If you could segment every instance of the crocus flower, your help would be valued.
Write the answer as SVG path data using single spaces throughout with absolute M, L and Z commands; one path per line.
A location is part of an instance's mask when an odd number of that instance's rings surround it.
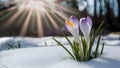
M 78 43 L 79 41 L 80 43 L 79 36 L 79 23 L 78 19 L 74 16 L 71 16 L 69 20 L 66 20 L 66 27 L 69 32 L 74 36 Z
M 81 18 L 80 21 L 80 29 L 83 34 L 85 38 L 88 43 L 90 42 L 90 34 L 89 36 L 92 26 L 92 21 L 90 17 L 88 15 L 87 18 Z

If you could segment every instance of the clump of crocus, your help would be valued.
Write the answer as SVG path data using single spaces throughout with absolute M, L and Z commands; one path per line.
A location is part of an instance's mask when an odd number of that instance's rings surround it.
M 92 29 L 92 21 L 90 17 L 88 16 L 84 18 L 81 18 L 80 21 L 74 16 L 71 16 L 70 19 L 65 21 L 66 23 L 66 27 L 68 31 L 72 34 L 75 39 L 73 42 L 70 41 L 64 33 L 64 35 L 67 40 L 69 43 L 72 50 L 73 51 L 68 50 L 62 43 L 53 38 L 57 43 L 61 46 L 69 53 L 72 58 L 73 59 L 79 61 L 87 61 L 91 59 L 91 58 L 95 58 L 99 55 L 98 48 L 99 50 L 100 40 L 101 36 L 102 28 L 103 23 L 101 23 L 97 30 L 94 32 Z M 95 48 L 95 51 L 92 50 L 94 44 L 95 38 L 98 36 L 97 44 Z M 101 49 L 101 53 L 100 51 L 101 55 L 103 53 L 104 43 L 103 44 Z M 79 33 L 79 27 L 83 35 L 83 38 L 82 35 L 79 35 L 80 31 Z

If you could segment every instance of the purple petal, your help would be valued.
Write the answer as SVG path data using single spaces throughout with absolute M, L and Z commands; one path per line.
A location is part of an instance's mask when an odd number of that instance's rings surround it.
M 89 35 L 91 29 L 89 24 L 87 22 L 87 18 L 81 18 L 80 21 L 80 29 L 82 33 L 86 36 Z
M 66 24 L 66 29 L 69 31 L 73 30 L 67 25 Z
M 70 19 L 71 23 L 72 21 L 73 23 L 78 25 L 79 22 L 77 17 L 75 16 L 71 16 Z
M 67 20 L 64 22 L 66 22 L 66 28 L 75 38 L 79 37 L 79 30 L 78 26 L 80 25 L 76 25 L 78 24 L 78 19 L 75 17 L 71 16 L 70 19 L 71 20 Z M 75 28 L 71 28 L 69 24 L 67 24 L 69 21 L 72 23 L 73 23 L 74 27 Z M 77 23 L 76 22 L 77 20 Z
M 92 21 L 90 17 L 88 15 L 87 18 L 87 22 L 90 26 L 92 29 Z
M 77 17 L 75 16 L 71 16 L 70 19 L 70 21 L 74 23 L 75 27 L 76 33 L 79 33 L 79 21 Z
M 85 26 L 86 24 L 87 26 L 87 18 L 81 18 L 80 20 L 80 24 Z
M 68 25 L 66 25 L 66 29 L 74 36 L 75 36 L 75 32 L 73 28 L 72 30 Z

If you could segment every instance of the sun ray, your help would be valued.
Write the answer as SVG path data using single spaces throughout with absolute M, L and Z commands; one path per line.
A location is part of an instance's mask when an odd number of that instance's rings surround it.
M 45 13 L 51 22 L 55 29 L 59 29 L 59 27 L 55 21 L 50 14 L 46 11 L 45 12 Z
M 9 27 L 13 24 L 13 26 L 14 26 L 18 29 L 20 29 L 19 35 L 22 36 L 28 35 L 28 32 L 30 36 L 30 34 L 34 34 L 35 37 L 36 35 L 36 33 L 39 37 L 43 37 L 45 33 L 44 34 L 44 30 L 55 29 L 57 30 L 63 27 L 64 29 L 63 25 L 65 24 L 63 20 L 68 19 L 68 15 L 72 13 L 73 15 L 74 11 L 73 9 L 71 12 L 71 8 L 67 7 L 64 7 L 64 6 L 54 2 L 49 2 L 45 0 L 19 0 L 15 1 L 11 1 L 6 3 L 9 4 L 14 4 L 14 7 L 17 7 L 17 9 L 14 8 L 13 10 L 12 7 L 8 9 L 3 10 L 3 12 L 1 13 L 0 14 L 2 14 L 4 13 L 5 15 L 6 16 L 5 12 L 6 13 L 11 13 L 9 16 L 8 20 L 6 21 L 5 22 L 2 27 L 4 27 L 4 29 L 8 28 Z M 15 9 L 14 14 L 10 12 L 8 11 L 13 11 Z M 3 17 L 2 20 L 0 17 L 1 21 L 4 21 Z M 14 22 L 16 22 L 17 20 L 17 23 L 14 24 Z
M 29 26 L 28 29 L 29 33 L 36 34 L 37 34 L 36 30 L 37 32 L 37 26 L 36 28 L 37 24 L 36 21 L 37 23 L 37 19 L 35 18 L 37 18 L 36 14 L 36 10 L 35 9 L 32 13 Z
M 7 18 L 8 20 L 10 16 L 11 17 L 15 12 L 16 14 L 17 9 L 16 7 L 16 9 L 9 11 L 11 12 L 6 13 L 0 17 L 0 21 L 4 20 L 5 19 L 5 22 Z M 3 22 L 3 24 L 4 24 L 4 23 Z
M 21 30 L 20 29 L 20 34 L 18 35 L 22 36 L 26 36 L 24 35 L 26 34 L 29 23 L 33 10 L 34 9 L 30 9 L 25 21 Z
M 65 20 L 66 19 L 68 19 L 65 15 L 56 10 L 54 9 L 56 8 L 51 7 L 51 3 L 50 6 L 48 3 L 44 2 L 43 1 L 44 6 L 51 8 L 52 10 L 53 11 L 59 15 L 59 16 Z
M 45 28 L 47 26 L 48 29 L 52 28 L 51 27 L 46 15 L 44 15 L 46 14 L 41 12 L 41 14 L 44 20 L 42 21 L 44 21 L 46 25 Z
M 5 28 L 9 27 L 13 22 L 14 24 L 14 20 L 15 21 L 18 16 L 19 18 L 19 14 L 20 16 L 24 11 L 26 9 L 21 9 L 21 10 L 17 12 L 9 19 L 5 22 L 5 25 L 4 23 L 2 27 Z
M 59 27 L 61 24 L 63 26 L 64 25 L 64 21 L 62 19 L 64 18 L 60 18 L 58 14 L 57 16 L 57 14 L 53 12 L 52 14 L 54 18 L 58 20 L 60 23 Z
M 0 12 L 0 16 L 6 13 L 7 12 L 14 10 L 18 7 L 16 6 L 12 7 L 11 7 Z
M 16 25 L 16 27 L 19 27 L 17 28 L 21 27 L 22 24 L 26 18 L 27 15 L 29 11 L 27 10 L 25 10 L 20 17 Z
M 69 9 L 66 7 L 56 3 L 53 4 L 58 7 L 58 8 L 62 10 L 70 13 L 75 14 L 74 11 L 75 13 L 75 9 L 71 11 L 71 9 Z
M 55 13 L 65 20 L 68 19 L 65 15 L 61 13 L 54 9 L 52 9 Z
M 38 34 L 39 37 L 43 37 L 44 35 L 43 31 L 42 22 L 40 14 L 40 13 L 37 9 L 36 14 L 37 18 L 37 22 Z

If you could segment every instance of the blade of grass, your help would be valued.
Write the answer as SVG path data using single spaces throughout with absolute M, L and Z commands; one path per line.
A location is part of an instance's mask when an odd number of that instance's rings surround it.
M 102 27 L 104 23 L 104 20 L 97 29 L 95 33 L 93 38 L 91 39 L 90 40 L 89 47 L 90 45 L 89 50 L 89 55 L 88 56 L 90 57 L 91 52 L 93 44 L 94 44 L 94 41 L 96 37 L 99 33 L 100 32 Z
M 18 43 L 18 48 L 21 48 L 21 41 L 17 41 Z
M 13 45 L 12 45 L 8 43 L 7 42 L 8 49 L 12 49 L 11 48 L 13 49 L 14 48 Z
M 81 38 L 82 43 L 83 47 L 83 49 L 84 57 L 86 55 L 86 49 L 87 45 L 86 44 L 85 39 L 83 39 Z M 85 59 L 86 58 L 84 58 L 84 59 Z
M 75 58 L 69 50 L 62 44 L 54 38 L 52 39 L 54 40 L 61 46 L 68 52 L 71 57 L 75 60 Z
M 96 58 L 98 54 L 98 51 L 100 42 L 102 30 L 101 29 L 99 36 L 97 43 L 96 50 L 95 49 L 95 54 L 94 58 Z
M 105 43 L 103 42 L 102 44 L 101 55 L 103 54 L 104 47 Z
M 97 29 L 95 33 L 95 37 L 96 36 L 99 34 L 104 23 L 104 21 L 102 21 L 102 22 L 98 28 Z
M 81 59 L 79 52 L 79 44 L 78 43 L 74 41 L 73 44 L 74 46 L 73 53 L 76 59 L 80 61 L 81 60 L 80 57 Z
M 64 37 L 66 38 L 68 42 L 71 46 L 73 48 L 74 48 L 73 44 L 71 42 L 65 34 L 63 32 Z
M 79 48 L 79 49 L 81 56 L 82 61 L 83 59 L 83 51 L 81 46 L 79 42 L 79 46 L 78 44 Z M 65 34 L 63 33 L 64 36 L 70 44 L 71 48 L 74 48 L 73 44 L 72 44 Z

